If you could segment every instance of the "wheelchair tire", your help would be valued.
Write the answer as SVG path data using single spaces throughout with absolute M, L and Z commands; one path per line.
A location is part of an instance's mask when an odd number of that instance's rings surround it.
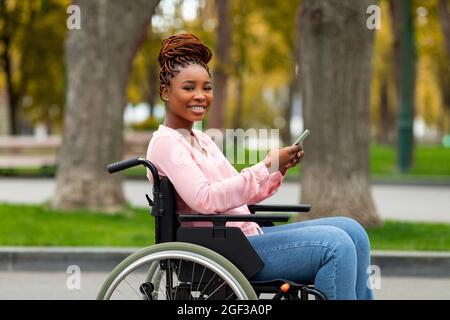
M 195 244 L 179 242 L 168 242 L 154 245 L 140 250 L 123 260 L 111 273 L 105 281 L 97 296 L 99 300 L 122 299 L 155 299 L 182 300 L 199 299 L 203 300 L 210 299 L 225 299 L 218 296 L 217 292 L 226 292 L 226 297 L 241 300 L 256 300 L 257 296 L 253 288 L 247 279 L 237 267 L 223 256 L 207 248 Z M 193 266 L 192 279 L 200 273 L 199 269 L 195 270 L 195 266 L 200 266 L 203 270 L 200 281 L 181 281 L 182 276 L 179 272 L 186 273 L 186 266 L 183 270 L 184 265 Z M 208 282 L 202 278 L 206 274 L 214 274 Z M 153 292 L 155 286 L 158 291 L 163 288 L 167 291 L 157 294 Z M 168 267 L 169 272 L 160 270 L 160 265 Z M 131 296 L 124 295 L 124 291 L 130 291 Z

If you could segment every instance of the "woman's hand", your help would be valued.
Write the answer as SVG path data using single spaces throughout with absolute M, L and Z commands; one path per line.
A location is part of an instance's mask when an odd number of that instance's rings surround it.
M 304 153 L 302 145 L 296 145 L 278 149 L 278 150 L 271 150 L 263 161 L 271 174 L 272 172 L 280 171 L 284 175 L 288 169 L 293 167 L 298 164 L 301 158 L 303 157 Z
M 280 172 L 284 175 L 286 174 L 287 170 L 295 166 L 300 162 L 304 155 L 304 151 L 302 150 L 300 150 L 296 155 L 293 160 L 289 163 L 283 168 L 280 168 Z

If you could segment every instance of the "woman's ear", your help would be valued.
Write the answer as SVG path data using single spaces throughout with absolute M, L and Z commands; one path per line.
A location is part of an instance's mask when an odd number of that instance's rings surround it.
M 167 102 L 168 100 L 169 94 L 169 90 L 167 86 L 168 85 L 164 85 L 162 88 L 161 94 L 162 100 Z

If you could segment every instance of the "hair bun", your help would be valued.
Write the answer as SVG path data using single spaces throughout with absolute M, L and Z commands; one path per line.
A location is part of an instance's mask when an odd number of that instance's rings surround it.
M 188 61 L 196 62 L 199 61 L 206 65 L 212 59 L 212 54 L 209 48 L 204 44 L 201 41 L 198 37 L 192 34 L 185 33 L 176 35 L 163 40 L 161 49 L 158 58 L 161 68 L 168 63 L 171 65 Z

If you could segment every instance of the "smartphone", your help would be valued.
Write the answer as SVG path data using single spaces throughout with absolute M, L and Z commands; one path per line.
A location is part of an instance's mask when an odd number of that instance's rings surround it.
M 300 136 L 294 143 L 293 145 L 296 145 L 302 143 L 306 137 L 310 134 L 310 131 L 309 130 L 305 130 Z

